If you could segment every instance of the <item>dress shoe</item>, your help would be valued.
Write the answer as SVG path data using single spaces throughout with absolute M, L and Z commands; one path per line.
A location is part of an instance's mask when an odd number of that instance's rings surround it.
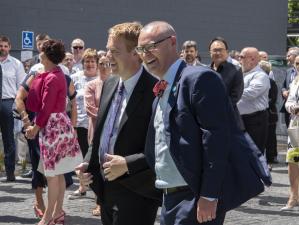
M 297 207 L 298 203 L 297 199 L 291 199 L 293 200 L 290 199 L 286 205 L 286 206 L 283 207 L 279 210 L 282 211 L 287 211 L 293 209 L 296 205 Z
M 9 174 L 11 173 L 7 174 L 7 178 L 6 181 L 8 182 L 12 182 L 16 180 L 14 173 Z
M 32 172 L 33 174 L 32 170 L 29 170 L 28 172 L 21 175 L 22 178 L 32 178 Z

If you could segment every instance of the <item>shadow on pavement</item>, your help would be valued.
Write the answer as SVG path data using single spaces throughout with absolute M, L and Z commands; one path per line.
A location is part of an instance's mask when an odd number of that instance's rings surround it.
M 271 210 L 257 209 L 249 208 L 245 206 L 241 206 L 238 208 L 234 210 L 250 214 L 255 214 L 272 215 L 278 215 L 286 217 L 298 217 L 299 214 L 297 210 L 292 212 L 293 211 L 277 211 L 280 209 L 275 210 Z
M 9 224 L 13 224 L 17 223 L 24 224 L 34 224 L 38 222 L 38 220 L 37 219 L 29 218 L 20 217 L 14 216 L 0 216 L 0 223 L 8 222 L 6 223 Z
M 287 167 L 286 169 L 274 169 L 273 168 L 272 173 L 287 174 L 288 172 Z
M 13 202 L 17 203 L 18 202 L 23 202 L 27 199 L 25 198 L 16 197 L 8 196 L 4 196 L 0 197 L 0 203 L 7 202 L 11 202 L 9 203 Z
M 6 192 L 12 194 L 26 194 L 33 193 L 33 191 L 30 186 L 30 188 L 19 188 L 12 185 L 6 185 L 8 186 L 4 186 L 0 187 L 0 191 Z
M 271 187 L 289 187 L 289 185 L 287 184 L 276 183 L 272 183 Z
M 66 224 L 78 225 L 82 225 L 84 224 L 88 225 L 89 224 L 93 224 L 102 225 L 102 223 L 100 217 L 97 217 L 97 218 L 90 216 L 92 217 L 88 218 L 83 217 L 85 218 L 78 216 L 66 216 L 65 219 Z

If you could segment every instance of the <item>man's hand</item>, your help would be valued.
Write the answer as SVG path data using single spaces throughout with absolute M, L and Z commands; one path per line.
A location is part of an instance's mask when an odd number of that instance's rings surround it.
M 286 99 L 288 98 L 289 92 L 290 91 L 283 91 L 282 94 L 283 98 Z
M 85 162 L 80 164 L 75 168 L 75 171 L 79 179 L 81 184 L 87 186 L 93 182 L 92 179 L 93 176 L 89 173 L 85 173 L 88 167 L 88 163 Z
M 125 158 L 121 156 L 117 155 L 114 155 L 106 154 L 106 161 L 103 165 L 105 178 L 109 181 L 112 181 L 126 173 L 128 170 L 127 164 Z
M 217 200 L 211 201 L 208 200 L 201 197 L 199 198 L 197 205 L 197 219 L 199 223 L 201 223 L 205 222 L 210 221 L 216 218 Z

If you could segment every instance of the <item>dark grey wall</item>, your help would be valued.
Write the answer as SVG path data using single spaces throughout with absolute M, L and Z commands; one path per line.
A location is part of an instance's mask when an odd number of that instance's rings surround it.
M 153 20 L 165 20 L 171 23 L 177 31 L 180 45 L 186 39 L 196 40 L 199 44 L 201 56 L 208 57 L 207 48 L 209 40 L 216 36 L 223 36 L 229 43 L 230 49 L 240 49 L 245 46 L 255 46 L 272 54 L 285 54 L 287 25 L 287 0 L 252 0 L 248 1 L 232 0 L 154 0 L 147 1 L 143 0 L 134 1 L 130 0 L 25 0 L 2 0 L 0 4 L 1 13 L 0 26 L 0 33 L 7 35 L 11 38 L 14 51 L 18 52 L 21 47 L 21 30 L 31 30 L 36 34 L 41 32 L 50 34 L 53 38 L 62 39 L 68 46 L 72 39 L 79 37 L 85 40 L 86 46 L 101 49 L 105 48 L 108 28 L 117 23 L 128 21 L 139 21 L 144 24 Z

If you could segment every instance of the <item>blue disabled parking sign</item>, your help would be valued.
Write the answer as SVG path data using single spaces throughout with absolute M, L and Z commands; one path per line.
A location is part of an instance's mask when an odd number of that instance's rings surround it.
M 34 32 L 30 31 L 22 31 L 22 49 L 28 49 L 33 50 L 34 44 Z

